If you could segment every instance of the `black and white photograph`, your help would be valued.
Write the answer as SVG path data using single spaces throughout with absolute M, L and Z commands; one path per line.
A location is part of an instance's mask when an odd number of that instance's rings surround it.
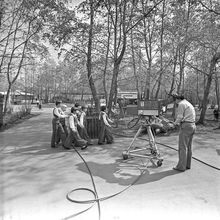
M 220 19 L 220 0 L 0 0 L 0 220 L 162 220 L 220 220 Z

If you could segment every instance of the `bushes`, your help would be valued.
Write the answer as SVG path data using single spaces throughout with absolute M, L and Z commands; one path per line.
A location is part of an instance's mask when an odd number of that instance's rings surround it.
M 31 108 L 33 107 L 29 106 L 27 106 L 23 105 L 18 107 L 17 106 L 16 111 L 12 106 L 7 109 L 7 111 L 6 115 L 4 115 L 3 121 L 3 125 L 11 124 L 18 120 L 19 119 L 20 119 L 30 114 L 31 112 Z

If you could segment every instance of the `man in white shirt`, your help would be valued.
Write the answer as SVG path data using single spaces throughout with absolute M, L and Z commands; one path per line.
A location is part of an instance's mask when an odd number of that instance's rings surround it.
M 179 171 L 184 171 L 191 168 L 192 148 L 192 141 L 196 128 L 195 122 L 196 116 L 195 110 L 191 103 L 186 100 L 183 95 L 173 95 L 173 97 L 175 101 L 178 105 L 177 114 L 176 120 L 175 120 L 174 124 L 180 126 L 178 150 L 179 156 L 179 160 L 177 166 L 172 169 Z
M 52 132 L 51 145 L 52 149 L 53 147 L 54 149 L 60 140 L 61 139 L 63 147 L 66 139 L 66 135 L 63 127 L 60 121 L 61 118 L 69 117 L 68 116 L 62 113 L 61 106 L 62 101 L 56 101 L 56 106 L 53 110 L 52 128 Z

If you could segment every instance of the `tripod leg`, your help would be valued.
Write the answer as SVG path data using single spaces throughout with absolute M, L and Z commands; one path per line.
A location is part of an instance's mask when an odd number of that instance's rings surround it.
M 152 149 L 158 153 L 156 154 L 160 154 L 158 152 L 158 149 L 156 145 L 154 136 L 152 132 L 151 127 L 149 124 L 147 127 L 147 130 L 149 138 L 149 143 Z
M 130 144 L 130 145 L 127 150 L 128 151 L 129 151 L 137 137 L 139 136 L 142 130 L 142 126 L 141 125 L 134 137 L 131 143 Z

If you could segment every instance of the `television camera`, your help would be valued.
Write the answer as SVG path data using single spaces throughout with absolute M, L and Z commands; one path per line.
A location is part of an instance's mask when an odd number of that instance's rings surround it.
M 130 156 L 133 157 L 137 157 L 146 158 L 150 160 L 153 165 L 158 166 L 158 167 L 162 165 L 163 160 L 160 155 L 159 151 L 156 144 L 155 138 L 152 132 L 151 125 L 152 118 L 159 115 L 161 107 L 161 102 L 157 100 L 138 100 L 137 106 L 138 108 L 138 114 L 140 118 L 140 116 L 145 119 L 144 120 L 134 137 L 129 146 L 127 150 L 122 153 L 123 159 L 125 160 L 129 158 Z M 135 147 L 134 144 L 135 141 L 138 137 L 143 131 L 147 131 L 148 139 L 148 144 L 147 144 L 143 147 Z

